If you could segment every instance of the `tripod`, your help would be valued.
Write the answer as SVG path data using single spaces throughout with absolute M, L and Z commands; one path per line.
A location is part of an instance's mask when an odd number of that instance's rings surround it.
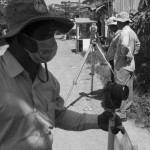
M 105 57 L 102 51 L 102 49 L 103 48 L 99 47 L 98 42 L 97 44 L 98 39 L 91 39 L 90 45 L 88 50 L 85 55 L 80 67 L 78 72 L 77 73 L 73 81 L 73 83 L 69 91 L 65 100 L 65 103 L 67 103 L 69 97 L 73 89 L 74 85 L 78 84 L 77 83 L 77 81 L 79 77 L 85 63 L 90 52 L 91 52 L 91 74 L 90 72 L 91 78 L 91 93 L 89 94 L 92 94 L 93 90 L 93 82 L 94 78 L 95 66 L 95 52 L 98 51 L 99 53 L 104 59 L 107 64 L 110 68 L 113 73 L 114 73 L 113 68 L 112 70 L 111 66 Z

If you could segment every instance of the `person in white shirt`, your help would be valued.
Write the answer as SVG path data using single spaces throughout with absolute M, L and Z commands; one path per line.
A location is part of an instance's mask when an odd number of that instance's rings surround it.
M 119 29 L 121 32 L 119 36 L 116 40 L 115 42 L 117 43 L 116 51 L 114 57 L 114 62 L 115 78 L 115 82 L 119 84 L 127 85 L 129 89 L 129 96 L 127 101 L 123 101 L 121 106 L 118 112 L 119 112 L 121 118 L 124 118 L 126 121 L 126 110 L 128 110 L 133 100 L 133 79 L 135 68 L 135 64 L 134 55 L 137 54 L 140 48 L 140 42 L 135 32 L 130 28 L 129 23 L 132 22 L 129 17 L 129 13 L 125 12 L 120 12 L 114 20 L 115 21 L 117 21 L 117 25 Z

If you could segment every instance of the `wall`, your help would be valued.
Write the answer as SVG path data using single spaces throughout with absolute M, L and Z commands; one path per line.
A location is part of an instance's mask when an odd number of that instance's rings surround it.
M 133 10 L 137 10 L 139 5 L 140 0 L 111 0 L 114 1 L 113 4 L 113 12 L 116 13 L 123 11 L 130 12 L 128 11 L 135 9 Z

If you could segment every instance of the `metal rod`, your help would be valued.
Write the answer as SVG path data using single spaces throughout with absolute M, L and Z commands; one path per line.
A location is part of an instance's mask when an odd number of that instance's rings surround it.
M 91 74 L 90 72 L 91 78 L 91 93 L 93 90 L 93 82 L 94 70 L 94 66 L 93 53 L 94 49 L 93 51 L 93 47 L 92 46 L 91 57 Z
M 91 56 L 91 75 L 90 73 L 91 77 L 91 94 L 93 91 L 93 83 L 94 79 L 95 65 L 95 47 L 92 43 L 92 49 L 91 53 L 92 51 Z
M 97 48 L 103 57 L 105 61 L 110 68 L 113 74 L 115 74 L 115 73 L 110 64 L 107 60 L 103 53 L 101 48 L 96 44 Z

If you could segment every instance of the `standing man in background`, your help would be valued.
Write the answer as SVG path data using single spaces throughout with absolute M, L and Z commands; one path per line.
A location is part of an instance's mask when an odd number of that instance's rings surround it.
M 128 100 L 122 102 L 122 104 L 119 110 L 118 111 L 118 115 L 124 120 L 126 120 L 126 112 L 130 107 L 133 101 L 133 79 L 134 75 L 135 65 L 134 55 L 137 54 L 140 48 L 140 43 L 138 38 L 135 32 L 130 28 L 129 23 L 132 22 L 129 17 L 129 13 L 125 12 L 120 12 L 114 20 L 115 21 L 117 21 L 117 25 L 119 29 L 121 32 L 119 36 L 116 40 L 117 44 L 116 50 L 114 58 L 114 62 L 115 78 L 115 82 L 119 84 L 126 85 L 128 86 L 129 90 L 129 95 Z
M 118 30 L 117 22 L 113 20 L 116 18 L 113 16 L 111 17 L 106 21 L 106 25 L 108 26 L 109 34 L 109 36 L 106 40 L 106 41 L 108 44 L 108 50 L 106 56 L 107 59 L 112 67 L 113 71 L 114 69 L 114 58 L 117 47 L 117 38 L 119 37 L 121 30 Z M 111 81 L 114 82 L 114 75 L 111 71 Z
M 118 30 L 117 22 L 113 20 L 116 18 L 113 16 L 109 18 L 105 21 L 105 23 L 108 27 L 108 36 L 106 40 L 107 44 L 110 45 Z

